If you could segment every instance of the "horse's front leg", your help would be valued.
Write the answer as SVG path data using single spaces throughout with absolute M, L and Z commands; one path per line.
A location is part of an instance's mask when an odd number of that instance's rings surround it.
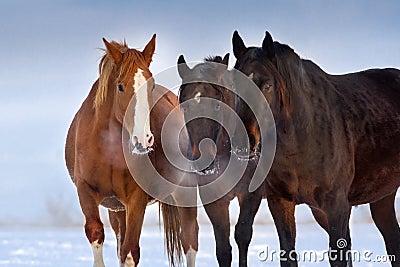
M 211 203 L 204 205 L 205 210 L 211 222 L 213 227 L 216 244 L 216 250 L 217 260 L 220 267 L 230 267 L 232 259 L 232 248 L 229 241 L 230 231 L 229 206 L 229 201 L 223 198 L 222 198 Z M 200 189 L 200 196 L 202 195 Z
M 329 229 L 327 217 L 325 213 L 322 210 L 310 207 L 314 217 L 319 225 L 328 233 L 329 233 Z M 349 244 L 348 244 L 351 248 L 351 239 L 349 225 L 347 235 Z M 351 267 L 352 267 L 352 265 L 351 254 L 348 255 L 349 259 L 348 266 Z M 351 212 L 351 207 L 350 210 Z
M 102 250 L 105 237 L 104 232 L 103 224 L 100 219 L 99 210 L 98 208 L 100 201 L 98 198 L 98 194 L 84 180 L 78 179 L 76 183 L 80 205 L 86 220 L 85 225 L 85 231 L 87 238 L 91 245 L 93 253 L 94 261 L 94 267 L 104 267 L 103 256 L 103 250 Z
M 128 201 L 126 207 L 126 229 L 124 241 L 122 245 L 121 244 L 120 258 L 125 267 L 133 267 L 138 266 L 140 255 L 139 240 L 142 228 L 144 217 L 145 210 L 147 203 L 148 197 L 140 188 L 136 188 L 136 191 L 130 192 Z
M 252 193 L 248 193 L 243 195 L 238 196 L 240 208 L 240 212 L 239 216 L 238 221 L 235 227 L 235 240 L 238 246 L 239 250 L 239 267 L 247 267 L 247 262 L 248 248 L 252 237 L 253 231 L 253 224 L 255 216 L 259 208 L 261 202 L 262 196 L 257 192 Z
M 295 202 L 273 195 L 269 195 L 267 198 L 268 204 L 270 210 L 278 233 L 280 244 L 280 248 L 283 252 L 280 264 L 283 267 L 293 267 L 298 266 L 297 261 L 297 255 L 295 251 L 295 246 L 296 230 L 294 213 L 295 211 Z
M 349 220 L 351 208 L 346 195 L 335 191 L 335 195 L 327 195 L 326 199 L 323 205 L 323 209 L 327 217 L 328 226 L 329 242 L 329 247 L 330 251 L 329 256 L 330 265 L 333 267 L 346 267 L 351 266 L 351 259 L 347 253 L 351 248 L 351 242 L 349 228 Z

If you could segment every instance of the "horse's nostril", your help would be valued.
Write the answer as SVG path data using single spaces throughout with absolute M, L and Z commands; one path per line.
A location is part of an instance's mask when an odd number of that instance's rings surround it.
M 153 139 L 153 136 L 150 136 L 149 140 L 148 138 L 148 143 L 151 143 Z

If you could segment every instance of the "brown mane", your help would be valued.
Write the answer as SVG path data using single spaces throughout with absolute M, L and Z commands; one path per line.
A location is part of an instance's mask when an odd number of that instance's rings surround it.
M 291 94 L 296 92 L 300 88 L 306 88 L 307 78 L 304 71 L 303 60 L 288 46 L 275 41 L 274 44 L 276 59 L 276 66 L 273 66 L 273 62 L 267 61 L 266 63 L 274 76 L 278 85 L 279 94 L 277 95 L 279 108 L 287 117 L 291 113 L 292 107 Z M 261 48 L 256 48 L 250 57 L 253 59 L 265 57 Z
M 307 83 L 307 77 L 304 70 L 303 64 L 303 60 L 295 53 L 293 49 L 286 45 L 282 44 L 278 42 L 274 42 L 275 49 L 277 62 L 277 69 L 280 74 L 275 77 L 278 77 L 278 81 L 280 93 L 280 97 L 281 109 L 283 109 L 285 115 L 287 116 L 291 113 L 292 109 L 291 93 L 295 92 L 301 88 L 308 88 Z
M 118 48 L 123 54 L 124 59 L 121 66 L 118 66 L 114 63 L 111 57 L 106 52 L 101 59 L 99 65 L 99 83 L 93 105 L 94 108 L 98 107 L 107 99 L 108 86 L 110 79 L 114 79 L 118 81 L 126 81 L 133 76 L 135 66 L 138 65 L 142 69 L 148 68 L 145 60 L 142 54 L 138 50 L 134 49 L 128 47 L 125 41 L 120 43 L 112 40 L 111 44 Z M 119 67 L 119 73 L 118 77 L 112 77 L 112 74 L 116 72 L 118 67 Z

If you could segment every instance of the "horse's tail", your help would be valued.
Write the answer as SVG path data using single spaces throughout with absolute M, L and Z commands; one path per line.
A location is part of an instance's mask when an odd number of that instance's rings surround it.
M 181 233 L 181 224 L 178 209 L 178 207 L 174 205 L 170 205 L 165 203 L 160 203 L 163 220 L 165 240 L 164 240 L 167 253 L 169 261 L 171 266 L 182 265 L 182 256 Z

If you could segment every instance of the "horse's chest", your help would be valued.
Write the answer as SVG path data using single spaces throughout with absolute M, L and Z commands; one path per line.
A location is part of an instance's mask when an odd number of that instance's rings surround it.
M 316 204 L 320 198 L 319 190 L 328 191 L 333 189 L 337 183 L 344 186 L 350 186 L 350 179 L 347 185 L 344 180 L 346 177 L 345 173 L 350 175 L 351 168 L 347 167 L 343 167 L 345 161 L 350 162 L 343 155 L 341 158 L 337 152 L 316 153 L 306 149 L 292 154 L 284 154 L 284 156 L 277 155 L 266 181 L 267 192 L 278 195 L 290 201 L 294 201 L 299 204 L 303 203 Z
M 267 195 L 272 193 L 273 194 L 278 195 L 290 201 L 295 200 L 298 196 L 298 178 L 294 169 L 282 169 L 280 168 L 276 169 L 272 168 L 266 179 L 266 188 Z

